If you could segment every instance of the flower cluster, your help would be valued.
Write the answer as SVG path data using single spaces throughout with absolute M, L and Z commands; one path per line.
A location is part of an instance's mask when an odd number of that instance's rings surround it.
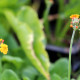
M 79 17 L 80 15 L 76 14 L 72 15 L 70 17 L 72 20 L 70 26 L 71 27 L 74 29 L 78 29 L 79 27 L 79 19 L 80 21 Z
M 4 44 L 4 40 L 2 39 L 0 39 L 0 50 L 3 54 L 7 54 L 8 50 L 8 45 Z

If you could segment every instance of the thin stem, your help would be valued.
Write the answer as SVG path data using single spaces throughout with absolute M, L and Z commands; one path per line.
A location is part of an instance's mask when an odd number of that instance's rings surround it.
M 45 32 L 47 36 L 48 41 L 50 39 L 50 35 L 51 33 L 49 27 L 48 15 L 51 7 L 52 3 L 48 2 L 50 3 L 46 3 L 46 7 L 47 6 L 43 16 L 45 29 Z
M 70 45 L 69 56 L 69 61 L 68 74 L 68 80 L 70 80 L 71 72 L 71 59 L 72 47 L 73 42 L 76 29 L 74 29 L 73 32 Z

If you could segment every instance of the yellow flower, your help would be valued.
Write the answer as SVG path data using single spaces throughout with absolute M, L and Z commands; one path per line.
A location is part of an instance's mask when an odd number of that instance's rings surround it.
M 4 40 L 2 39 L 0 39 L 0 52 L 4 53 L 2 54 L 7 54 L 8 50 L 8 45 L 4 44 Z
M 8 50 L 8 46 L 5 44 L 1 43 L 0 48 L 1 46 L 0 50 L 3 54 L 7 54 Z
M 76 14 L 70 16 L 71 20 L 73 18 L 79 18 L 80 15 Z

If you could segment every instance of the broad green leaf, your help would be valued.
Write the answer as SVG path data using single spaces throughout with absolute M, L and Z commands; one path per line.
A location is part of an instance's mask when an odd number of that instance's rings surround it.
M 20 68 L 22 66 L 23 62 L 23 60 L 22 59 L 18 57 L 14 57 L 6 55 L 2 57 L 2 61 L 7 62 L 14 64 L 17 68 Z
M 62 80 L 60 76 L 56 74 L 52 74 L 50 80 Z M 38 76 L 40 77 L 36 80 L 48 80 L 46 79 L 42 76 Z
M 68 80 L 68 78 L 63 78 L 65 79 L 61 79 L 64 80 Z M 72 80 L 72 79 L 71 78 L 71 80 Z
M 44 46 L 41 41 L 35 41 L 33 44 L 34 50 L 36 54 L 36 55 L 41 62 L 44 67 L 46 71 L 49 71 L 49 68 L 50 64 L 48 54 L 45 50 Z M 45 65 L 45 63 L 46 63 L 46 64 Z
M 39 76 L 37 80 L 46 80 L 43 76 Z
M 0 24 L 0 38 L 4 39 L 5 38 L 7 37 L 8 33 L 7 32 L 1 23 Z
M 7 62 L 3 62 L 3 71 L 7 69 L 11 69 L 12 70 L 20 77 L 21 77 L 22 69 L 25 67 L 17 68 L 14 64 Z
M 19 57 L 20 58 L 24 61 L 23 66 L 23 67 L 27 66 L 32 65 L 30 61 L 26 55 L 25 54 L 25 53 L 21 47 L 19 49 L 15 51 L 14 49 L 14 51 L 10 51 L 9 55 L 10 55 L 14 57 Z
M 34 52 L 32 44 L 33 42 L 33 33 L 29 26 L 27 25 L 28 24 L 20 21 L 15 17 L 13 12 L 9 10 L 5 10 L 4 13 L 6 17 L 11 25 L 12 28 L 15 32 L 19 40 L 24 51 L 26 55 L 32 63 L 40 73 L 48 79 L 49 79 L 49 73 L 47 72 L 46 71 L 42 65 L 40 61 L 36 56 Z
M 42 28 L 40 26 L 43 26 L 40 23 L 39 19 L 38 19 L 37 15 L 34 10 L 27 6 L 27 7 L 23 7 L 24 8 L 19 11 L 17 16 L 18 16 L 18 18 L 20 21 L 22 21 L 28 24 L 33 31 L 33 34 L 34 34 L 34 42 L 33 42 L 33 46 L 36 55 L 41 62 L 47 72 L 49 70 L 50 63 L 49 63 L 49 58 L 48 58 L 47 52 L 45 50 L 44 44 L 42 43 L 42 40 L 45 40 L 44 34 Z M 32 19 L 34 19 L 33 21 Z M 34 14 L 32 15 L 32 14 Z M 32 20 L 32 21 L 31 21 Z M 45 64 L 46 63 L 46 64 Z
M 13 64 L 5 62 L 6 63 L 2 62 L 4 63 L 3 66 L 3 70 L 8 69 L 10 69 L 16 72 L 17 69 Z
M 76 79 L 79 80 L 80 80 L 80 76 Z
M 56 74 L 52 74 L 54 75 L 51 75 L 51 80 L 62 80 L 61 77 Z
M 10 30 L 10 26 L 4 15 L 0 14 L 0 24 L 2 24 L 6 31 L 9 31 Z
M 23 4 L 28 4 L 32 1 L 30 0 L 18 0 L 17 5 L 20 6 L 25 5 Z
M 19 11 L 17 15 L 19 20 L 27 23 L 29 26 L 33 31 L 35 35 L 34 36 L 36 41 L 37 36 L 39 40 L 43 40 L 44 38 L 44 34 L 42 30 L 43 28 L 43 26 L 40 22 L 36 13 L 33 9 L 28 6 L 26 7 L 22 7 L 20 11 Z M 33 15 L 32 16 L 32 14 L 33 14 Z M 32 21 L 32 19 L 33 19 L 33 20 Z
M 49 70 L 51 74 L 54 68 L 54 64 L 52 63 L 51 62 Z
M 31 80 L 27 77 L 23 77 L 23 80 Z
M 33 66 L 29 66 L 25 69 L 23 69 L 22 76 L 27 77 L 31 80 L 35 80 L 35 78 L 38 74 L 38 73 L 35 68 L 31 67 Z
M 7 8 L 6 7 L 14 6 L 17 2 L 19 0 L 0 0 L 0 5 L 1 9 L 3 7 Z
M 9 69 L 4 71 L 3 70 L 2 76 L 2 80 L 20 80 L 16 73 L 13 71 Z
M 19 46 L 13 35 L 10 35 L 10 33 L 6 39 L 6 42 L 8 46 L 9 50 L 15 50 L 19 49 Z
M 62 78 L 64 78 L 68 76 L 68 60 L 64 58 L 60 59 L 59 60 L 55 62 L 53 70 L 52 69 L 51 74 L 55 74 L 53 73 L 57 74 Z

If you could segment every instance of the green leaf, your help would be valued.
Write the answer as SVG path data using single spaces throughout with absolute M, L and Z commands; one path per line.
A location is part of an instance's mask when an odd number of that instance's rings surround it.
M 56 74 L 52 74 L 50 80 L 62 80 L 60 76 Z M 36 80 L 46 80 L 43 76 L 38 76 L 40 77 Z
M 27 23 L 29 26 L 33 31 L 35 35 L 34 34 L 35 41 L 36 39 L 37 37 L 38 39 L 39 40 L 43 40 L 45 38 L 44 35 L 43 30 L 42 32 L 43 26 L 40 22 L 38 18 L 38 15 L 36 13 L 31 7 L 27 6 L 28 7 L 22 7 L 20 11 L 18 12 L 17 16 L 20 22 L 21 21 Z M 33 14 L 33 15 L 32 16 L 32 14 Z M 33 19 L 35 20 L 32 20 Z
M 14 71 L 7 69 L 9 70 L 5 70 L 2 74 L 2 80 L 20 80 L 16 73 Z
M 31 80 L 27 77 L 23 77 L 23 80 Z
M 54 74 L 51 76 L 51 80 L 62 80 L 61 77 L 56 74 Z
M 46 71 L 49 71 L 49 66 L 50 66 L 50 63 L 49 63 L 49 58 L 46 51 L 45 50 L 44 44 L 42 43 L 43 40 L 45 40 L 45 37 L 43 31 L 41 27 L 43 26 L 40 24 L 40 22 L 35 11 L 29 7 L 27 6 L 27 7 L 23 7 L 23 9 L 20 10 L 18 13 L 17 17 L 18 16 L 18 18 L 20 21 L 27 23 L 30 27 L 32 29 L 34 36 L 34 42 L 33 42 L 33 46 L 35 53 L 38 58 L 41 61 L 41 63 L 45 69 Z M 32 19 L 34 19 L 33 21 Z M 34 14 L 32 15 L 32 14 Z M 32 20 L 32 21 L 31 21 Z M 45 64 L 46 63 L 46 64 Z
M 7 7 L 14 6 L 17 2 L 19 0 L 0 0 L 0 7 Z
M 48 54 L 45 50 L 44 46 L 41 41 L 35 41 L 33 44 L 34 50 L 36 54 L 36 55 L 41 62 L 46 71 L 49 72 L 49 68 L 50 64 Z M 45 65 L 45 63 L 46 63 L 46 64 Z
M 13 35 L 9 34 L 7 38 L 6 37 L 6 42 L 8 46 L 9 50 L 15 50 L 19 49 L 19 46 Z
M 61 79 L 64 80 L 68 80 L 68 78 L 63 78 L 65 79 Z M 71 80 L 72 80 L 72 79 L 71 78 Z
M 0 38 L 4 39 L 5 38 L 7 37 L 8 33 L 7 32 L 1 23 L 0 24 Z
M 50 73 L 52 73 L 54 68 L 54 64 L 52 62 L 49 69 Z
M 23 4 L 28 4 L 32 1 L 30 0 L 18 0 L 17 5 L 20 6 L 25 5 Z
M 80 76 L 78 76 L 77 80 L 80 80 Z
M 8 69 L 10 69 L 16 72 L 17 69 L 13 64 L 5 62 L 3 65 L 3 70 Z
M 17 68 L 20 68 L 22 66 L 23 62 L 23 60 L 22 59 L 18 57 L 14 57 L 6 55 L 2 57 L 2 61 L 7 62 L 14 64 Z
M 28 66 L 27 68 L 23 69 L 22 76 L 27 77 L 31 80 L 35 80 L 35 78 L 38 74 L 38 73 L 35 68 L 31 67 L 33 66 Z
M 8 22 L 3 14 L 0 14 L 0 24 L 2 24 L 6 31 L 9 31 L 10 30 L 10 26 Z
M 51 74 L 55 74 L 53 73 L 57 74 L 62 78 L 64 78 L 68 76 L 68 60 L 64 58 L 60 59 L 59 60 L 55 62 L 53 69 L 51 72 Z
M 24 51 L 26 55 L 32 63 L 41 74 L 47 78 L 45 79 L 49 79 L 49 73 L 45 70 L 40 61 L 36 56 L 36 54 L 34 52 L 32 42 L 33 44 L 33 33 L 29 26 L 27 25 L 28 24 L 20 21 L 15 17 L 13 12 L 9 10 L 5 10 L 4 13 L 6 17 L 11 25 L 11 26 L 15 32 L 19 40 Z
M 46 80 L 44 77 L 40 75 L 37 80 Z

